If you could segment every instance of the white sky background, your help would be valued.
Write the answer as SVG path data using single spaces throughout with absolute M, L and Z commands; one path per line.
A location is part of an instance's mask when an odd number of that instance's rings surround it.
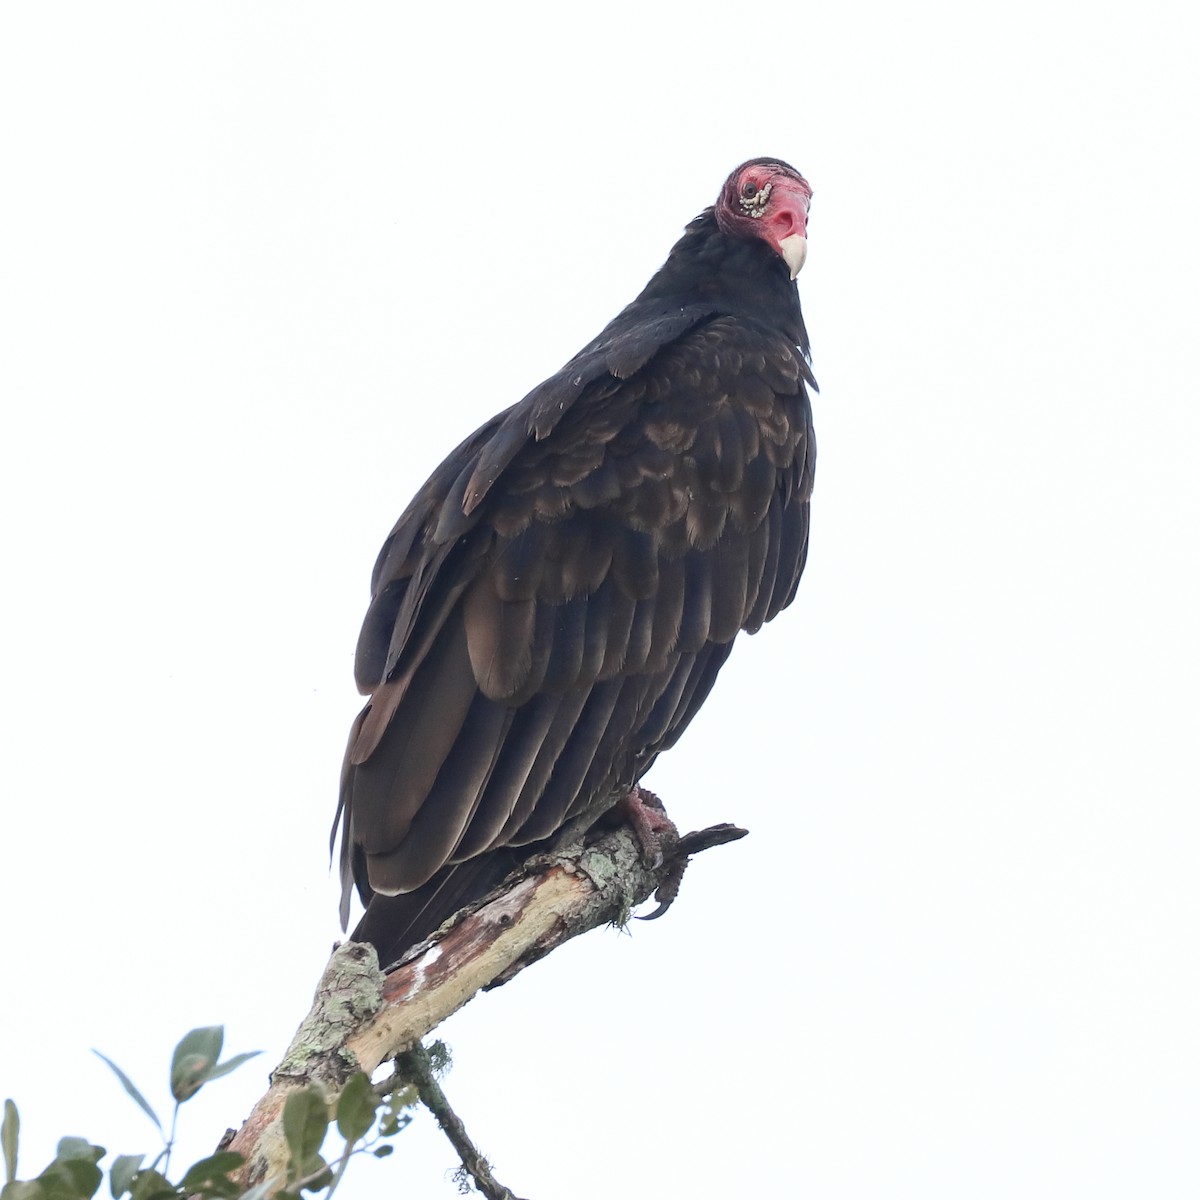
M 761 4 L 401 10 L 392 5 L 6 5 L 0 15 L 0 501 L 4 545 L 1 1091 L 21 1104 L 28 1174 L 69 1131 L 127 1152 L 153 1148 L 153 1131 L 87 1049 L 99 1046 L 161 1102 L 170 1045 L 192 1025 L 226 1022 L 230 1049 L 266 1053 L 185 1109 L 184 1153 L 199 1155 L 244 1115 L 299 1021 L 338 928 L 326 846 L 345 734 L 358 703 L 350 667 L 375 552 L 412 493 L 459 438 L 555 369 L 636 293 L 736 162 L 766 152 L 796 163 L 817 192 L 801 294 L 814 346 L 820 454 L 810 563 L 796 604 L 757 639 L 744 639 L 694 728 L 649 778 L 684 827 L 736 819 L 752 837 L 696 861 L 667 920 L 583 938 L 443 1027 L 457 1058 L 446 1088 L 504 1179 L 522 1196 L 1104 1197 L 1197 1195 L 1200 1070 L 1198 735 L 1197 34 L 1193 5 Z M 426 1120 L 401 1136 L 396 1158 L 353 1170 L 346 1197 L 453 1197 L 451 1151 Z

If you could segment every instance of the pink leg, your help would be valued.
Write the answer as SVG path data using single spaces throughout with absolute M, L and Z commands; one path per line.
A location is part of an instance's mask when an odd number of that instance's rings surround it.
M 635 785 L 629 794 L 614 806 L 615 814 L 627 820 L 632 827 L 642 848 L 644 862 L 654 869 L 663 862 L 660 834 L 668 833 L 675 838 L 679 838 L 678 829 L 666 814 L 661 801 L 655 794 Z

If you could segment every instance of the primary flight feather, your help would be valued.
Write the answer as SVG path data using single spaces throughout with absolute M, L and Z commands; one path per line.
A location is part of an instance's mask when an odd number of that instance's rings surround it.
M 464 440 L 434 472 L 395 526 L 379 554 L 356 660 L 356 682 L 370 699 L 353 725 L 344 762 L 339 810 L 344 922 L 354 886 L 368 908 L 352 937 L 374 943 L 386 966 L 567 824 L 587 824 L 629 793 L 660 753 L 674 744 L 705 699 L 740 630 L 752 633 L 792 601 L 806 559 L 815 450 L 807 385 L 815 389 L 795 279 L 804 261 L 811 188 L 799 173 L 778 159 L 758 158 L 741 165 L 727 178 L 715 205 L 696 217 L 642 293 L 558 372 Z

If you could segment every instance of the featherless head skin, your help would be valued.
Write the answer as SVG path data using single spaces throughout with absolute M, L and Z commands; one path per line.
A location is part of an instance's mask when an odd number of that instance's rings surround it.
M 763 238 L 784 260 L 794 281 L 803 265 L 807 248 L 807 227 L 813 192 L 811 187 L 799 172 L 781 160 L 758 158 L 747 161 L 734 170 L 724 184 L 715 208 L 717 220 L 722 231 L 733 236 Z
M 358 686 L 370 698 L 352 728 L 343 768 L 340 809 L 344 923 L 355 888 L 368 910 L 352 936 L 373 943 L 388 964 L 567 828 L 583 830 L 633 791 L 659 754 L 673 746 L 702 706 L 740 633 L 754 633 L 792 601 L 806 561 L 815 452 L 809 391 L 815 388 L 795 278 L 803 262 L 812 189 L 800 174 L 781 160 L 757 157 L 737 167 L 712 205 L 693 219 L 645 289 L 561 369 L 467 437 L 438 467 L 401 516 L 378 557 L 355 665 Z

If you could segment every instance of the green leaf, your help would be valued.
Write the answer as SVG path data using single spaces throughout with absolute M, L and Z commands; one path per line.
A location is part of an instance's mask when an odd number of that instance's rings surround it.
M 228 1174 L 242 1166 L 245 1160 L 240 1153 L 226 1150 L 217 1152 L 199 1161 L 189 1168 L 180 1184 L 185 1188 Z
M 44 1200 L 44 1193 L 39 1183 L 34 1179 L 33 1181 L 10 1181 L 0 1188 L 0 1200 Z
M 372 1153 L 375 1157 L 380 1158 L 386 1157 L 392 1154 L 395 1150 L 395 1146 L 391 1144 L 384 1144 L 375 1148 Z
M 203 1082 L 205 1083 L 231 1073 L 244 1063 L 262 1053 L 261 1050 L 239 1054 L 212 1068 L 205 1074 Z
M 182 1039 L 174 1051 L 171 1072 L 171 1089 L 173 1097 L 181 1103 L 191 1098 L 205 1083 L 228 1074 L 261 1052 L 257 1051 L 239 1054 L 222 1063 L 218 1062 L 223 1043 L 224 1029 L 220 1026 L 194 1029 Z
M 282 1120 L 283 1131 L 290 1153 L 290 1164 L 293 1179 L 310 1173 L 310 1163 L 316 1158 L 324 1141 L 329 1123 L 329 1114 L 327 1104 L 323 1094 L 317 1086 L 311 1085 L 290 1095 L 285 1103 Z
M 95 1163 L 84 1158 L 68 1158 L 57 1159 L 42 1171 L 37 1180 L 43 1196 L 48 1200 L 91 1200 L 102 1180 L 102 1172 Z
M 109 1058 L 97 1050 L 92 1051 L 113 1071 L 130 1097 L 137 1103 L 153 1122 L 164 1140 L 166 1135 L 161 1122 L 152 1108 L 127 1075 Z
M 7 1182 L 15 1182 L 18 1160 L 19 1115 L 16 1105 L 11 1099 L 6 1099 L 4 1105 L 4 1114 L 2 1124 L 0 1124 L 0 1141 L 3 1151 Z
M 179 1193 L 162 1174 L 152 1168 L 138 1171 L 131 1189 L 132 1200 L 178 1200 Z
M 81 1161 L 94 1164 L 104 1157 L 106 1150 L 102 1147 L 91 1144 L 84 1138 L 68 1136 L 61 1138 L 57 1146 L 56 1161 L 60 1162 Z
M 348 1143 L 356 1142 L 370 1130 L 374 1123 L 378 1101 L 368 1075 L 360 1071 L 351 1076 L 340 1096 L 337 1105 L 337 1125 L 340 1133 Z
M 387 1112 L 380 1122 L 380 1134 L 385 1137 L 393 1137 L 411 1123 L 412 1115 L 408 1110 L 416 1106 L 419 1098 L 415 1089 L 411 1084 L 392 1092 L 387 1099 Z
M 114 1161 L 109 1169 L 110 1183 L 110 1190 L 113 1200 L 119 1200 L 127 1192 L 131 1190 L 134 1179 L 144 1159 L 145 1155 L 119 1155 Z
M 202 1086 L 211 1071 L 217 1066 L 223 1044 L 224 1030 L 222 1026 L 194 1028 L 180 1040 L 173 1053 L 170 1076 L 170 1086 L 172 1095 L 176 1101 L 181 1103 L 191 1098 Z
M 331 1185 L 333 1178 L 332 1173 L 323 1157 L 317 1154 L 306 1166 L 301 1178 L 302 1182 L 298 1185 L 302 1191 L 317 1191 L 325 1189 Z
M 77 1137 L 64 1137 L 59 1141 L 55 1160 L 40 1173 L 37 1180 L 42 1195 L 48 1200 L 90 1200 L 100 1185 L 103 1175 L 97 1163 L 105 1154 L 104 1148 L 90 1143 L 85 1139 Z
M 189 1195 L 199 1193 L 203 1195 L 234 1198 L 240 1195 L 242 1189 L 228 1176 L 244 1164 L 243 1155 L 230 1151 L 219 1151 L 189 1167 L 179 1186 Z
M 177 1102 L 182 1103 L 194 1096 L 202 1087 L 213 1064 L 211 1059 L 199 1054 L 191 1054 L 177 1060 L 172 1064 L 171 1085 L 172 1095 Z

